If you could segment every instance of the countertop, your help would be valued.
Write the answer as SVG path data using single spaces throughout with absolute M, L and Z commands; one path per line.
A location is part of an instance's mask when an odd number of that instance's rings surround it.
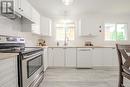
M 113 46 L 44 46 L 41 48 L 116 48 Z
M 40 47 L 44 49 L 44 48 L 48 48 L 48 46 L 38 46 L 36 47 Z
M 13 58 L 13 56 L 17 56 L 19 54 L 17 53 L 0 53 L 0 60 L 6 59 Z

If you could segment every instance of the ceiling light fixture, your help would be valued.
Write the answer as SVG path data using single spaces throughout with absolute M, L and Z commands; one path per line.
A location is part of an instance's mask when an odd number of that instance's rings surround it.
M 75 0 L 63 0 L 61 1 L 65 4 L 63 5 L 69 6 L 67 5 L 72 5 L 74 1 Z

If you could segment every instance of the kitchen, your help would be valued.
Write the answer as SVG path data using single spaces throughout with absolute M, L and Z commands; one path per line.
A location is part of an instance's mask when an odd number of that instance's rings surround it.
M 122 0 L 67 0 L 12 0 L 0 0 L 1 4 L 0 25 L 0 78 L 0 87 L 109 87 L 122 87 L 118 86 L 119 68 L 119 64 L 116 46 L 116 43 L 121 44 L 130 44 L 129 35 L 130 31 L 129 29 L 130 19 L 129 21 L 130 15 L 129 16 L 130 11 L 129 0 L 122 1 Z M 129 80 L 125 79 L 125 87 L 130 87 Z M 34 68 L 31 66 L 35 66 Z

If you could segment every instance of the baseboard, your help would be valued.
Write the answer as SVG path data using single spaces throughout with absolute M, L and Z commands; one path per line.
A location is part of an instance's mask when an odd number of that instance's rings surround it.
M 69 69 L 76 69 L 76 67 L 64 67 L 54 66 L 50 66 L 46 69 L 50 69 L 61 68 L 61 69 L 63 68 L 66 69 L 64 68 Z
M 83 68 L 71 67 L 58 67 L 54 66 L 50 66 L 46 69 L 58 69 L 56 68 L 61 69 L 96 69 L 103 70 L 101 69 L 106 70 L 119 70 L 119 66 L 94 66 L 90 68 Z
M 119 70 L 119 66 L 93 66 L 93 69 L 106 69 L 109 70 L 107 69 L 114 70 Z

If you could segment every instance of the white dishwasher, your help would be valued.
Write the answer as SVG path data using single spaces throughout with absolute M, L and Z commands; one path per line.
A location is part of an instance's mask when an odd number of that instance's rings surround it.
M 77 48 L 77 68 L 92 68 L 92 48 Z

